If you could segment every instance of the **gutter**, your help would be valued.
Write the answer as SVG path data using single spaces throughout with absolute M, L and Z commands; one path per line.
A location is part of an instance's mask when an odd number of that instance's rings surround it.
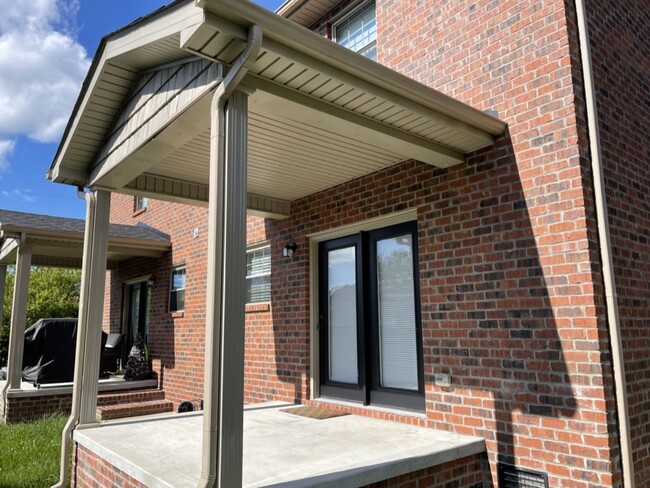
M 624 488 L 635 488 L 635 480 L 631 439 L 631 433 L 622 340 L 615 279 L 613 268 L 612 248 L 608 220 L 608 214 L 604 182 L 604 175 L 596 103 L 596 98 L 585 6 L 583 0 L 576 0 L 576 8 L 587 114 L 587 120 L 594 188 L 598 232 L 603 274 L 609 333 L 612 356 L 620 447 L 623 484 Z
M 83 274 L 81 281 L 79 319 L 77 328 L 76 347 L 77 354 L 75 360 L 71 413 L 62 433 L 60 461 L 60 480 L 51 488 L 63 488 L 69 485 L 70 475 L 70 450 L 72 438 L 72 433 L 79 423 L 83 387 L 82 385 L 85 355 L 83 354 L 86 338 L 88 318 L 87 316 L 89 291 L 87 285 L 90 281 L 90 266 L 84 266 L 82 270 Z M 92 192 L 84 192 L 79 188 L 77 192 L 78 197 L 86 200 L 87 207 L 86 212 L 86 223 L 84 235 L 83 262 L 85 264 L 90 262 L 92 231 L 94 227 L 94 221 L 96 201 L 96 194 Z
M 215 331 L 208 311 L 206 319 L 204 397 L 206 400 L 203 421 L 202 462 L 201 476 L 198 485 L 202 488 L 209 488 L 215 486 L 222 486 L 219 469 L 221 458 L 221 450 L 225 448 L 220 441 L 219 425 L 223 414 L 223 403 L 230 401 L 222 395 L 219 363 L 221 339 L 219 331 Z M 212 99 L 211 110 L 211 150 L 216 152 L 216 168 L 210 170 L 210 208 L 214 204 L 213 200 L 218 190 L 216 182 L 212 180 L 212 175 L 217 173 L 225 167 L 226 149 L 226 132 L 225 113 L 226 103 L 256 60 L 261 48 L 263 35 L 260 25 L 252 25 L 248 31 L 248 39 L 245 49 L 235 61 L 223 81 L 216 89 Z M 221 278 L 212 276 L 215 268 L 224 269 L 223 264 L 208 262 L 208 286 L 206 303 L 211 303 L 215 301 L 210 295 L 220 294 L 220 286 L 210 281 L 217 281 Z M 209 242 L 209 248 L 217 243 Z
M 431 89 L 398 72 L 362 56 L 295 23 L 249 1 L 233 0 L 196 0 L 196 5 L 218 17 L 240 26 L 256 24 L 264 27 L 265 48 L 280 55 L 288 49 L 336 69 L 338 71 L 395 94 L 405 99 L 449 117 L 480 131 L 486 132 L 494 136 L 501 135 L 506 127 L 506 123 L 449 96 Z

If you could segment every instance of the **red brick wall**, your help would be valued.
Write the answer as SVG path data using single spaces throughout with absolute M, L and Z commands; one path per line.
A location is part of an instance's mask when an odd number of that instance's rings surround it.
M 497 460 L 548 472 L 551 486 L 594 487 L 617 486 L 620 479 L 609 352 L 586 141 L 584 108 L 573 6 L 560 1 L 479 1 L 474 3 L 406 0 L 377 0 L 379 61 L 421 82 L 483 110 L 495 110 L 510 128 L 493 147 L 470 156 L 465 164 L 444 171 L 415 162 L 406 162 L 293 203 L 291 219 L 249 223 L 249 234 L 255 240 L 271 239 L 273 280 L 271 305 L 247 314 L 246 401 L 309 399 L 309 234 L 409 208 L 417 208 L 427 413 L 425 425 L 486 438 L 493 479 Z M 172 317 L 162 307 L 155 325 L 163 330 L 151 353 L 162 360 L 165 389 L 177 400 L 200 394 L 202 379 L 203 304 L 205 210 L 153 202 L 147 211 L 132 219 L 132 197 L 114 197 L 113 220 L 133 224 L 137 219 L 171 234 L 175 250 L 158 273 L 168 275 L 170 262 L 188 264 L 188 300 L 184 316 Z M 111 310 L 119 304 L 119 281 L 143 272 L 135 263 L 113 274 Z M 409 422 L 415 418 L 365 407 L 360 413 Z M 454 386 L 446 389 L 434 386 L 433 373 L 451 373 Z M 281 247 L 293 240 L 298 244 L 298 253 L 291 261 L 281 258 Z M 156 292 L 166 304 L 169 278 L 157 274 Z M 200 225 L 200 237 L 192 241 L 189 232 Z M 644 413 L 640 410 L 635 420 L 640 433 Z M 644 253 L 636 261 L 645 264 Z M 644 393 L 634 403 L 639 406 Z
M 118 270 L 111 272 L 107 280 L 107 293 L 105 303 L 104 328 L 113 332 L 122 330 L 125 282 L 150 275 L 155 279 L 152 295 L 149 344 L 149 351 L 168 399 L 174 402 L 176 408 L 181 401 L 189 400 L 197 403 L 202 398 L 204 366 L 204 343 L 207 230 L 207 208 L 150 200 L 146 211 L 134 212 L 134 197 L 114 194 L 112 198 L 111 222 L 134 225 L 139 222 L 150 226 L 169 235 L 173 250 L 161 259 L 137 258 L 121 264 Z M 259 341 L 267 332 L 258 332 L 262 323 L 269 330 L 269 305 L 260 307 L 249 307 L 247 314 L 247 367 L 246 402 L 259 401 L 258 389 L 260 373 L 272 369 L 269 356 L 274 352 Z M 171 269 L 179 265 L 186 265 L 185 311 L 170 313 L 168 309 Z M 263 242 L 266 238 L 264 219 L 249 216 L 247 234 L 249 243 Z M 198 236 L 194 236 L 194 229 L 198 229 Z
M 443 486 L 458 488 L 479 488 L 483 486 L 482 477 L 482 456 L 478 454 L 429 468 L 369 485 L 365 488 L 439 488 Z M 146 488 L 144 485 L 104 460 L 91 451 L 76 443 L 76 455 L 74 460 L 73 481 L 78 488 L 93 488 L 99 486 L 103 488 Z
M 72 485 L 78 488 L 94 488 L 98 487 L 107 488 L 146 488 L 146 486 L 97 456 L 91 451 L 80 445 L 75 443 L 75 451 L 72 478 Z
M 72 394 L 63 394 L 35 397 L 10 397 L 4 410 L 0 409 L 4 416 L 4 421 L 8 423 L 26 420 L 36 419 L 46 415 L 57 413 L 69 414 L 71 410 L 72 398 Z M 2 400 L 0 400 L 0 407 L 2 404 Z
M 650 364 L 648 359 L 650 350 L 650 203 L 648 190 L 650 186 L 650 18 L 650 6 L 647 1 L 622 0 L 612 1 L 598 1 L 588 0 L 585 7 L 588 14 L 592 59 L 595 82 L 603 164 L 604 168 L 615 275 L 625 358 L 627 386 L 637 486 L 647 486 L 650 482 Z
M 428 426 L 486 437 L 493 471 L 497 459 L 549 473 L 551 486 L 612 486 L 620 478 L 617 454 L 611 371 L 603 303 L 589 165 L 587 161 L 583 95 L 579 80 L 580 70 L 574 12 L 561 1 L 452 2 L 404 0 L 378 0 L 377 5 L 379 61 L 423 83 L 483 110 L 494 110 L 510 127 L 494 148 L 471 156 L 466 164 L 444 172 L 409 162 L 294 203 L 291 219 L 270 226 L 272 241 L 294 237 L 301 250 L 308 247 L 304 235 L 406 208 L 418 207 L 422 315 L 424 331 Z M 308 343 L 308 260 L 304 253 L 277 272 L 273 306 L 274 325 L 278 337 L 289 332 L 296 348 Z M 438 372 L 452 373 L 454 387 L 448 390 L 434 386 L 432 374 Z M 297 373 L 282 377 L 300 392 L 305 385 Z M 292 361 L 299 372 L 300 356 Z
M 125 281 L 151 275 L 155 280 L 152 292 L 152 303 L 150 320 L 149 353 L 159 367 L 160 380 L 168 398 L 177 405 L 180 401 L 202 399 L 204 339 L 206 263 L 204 257 L 207 244 L 207 209 L 199 207 L 149 200 L 148 208 L 142 212 L 133 213 L 134 197 L 114 194 L 112 199 L 111 222 L 134 225 L 139 222 L 155 228 L 169 235 L 173 249 L 162 259 L 133 259 L 120 265 L 119 270 L 111 272 L 108 282 L 105 306 L 105 328 L 115 331 L 122 330 Z M 169 293 L 172 267 L 186 265 L 185 311 L 169 313 Z M 198 229 L 198 235 L 194 238 L 194 229 Z

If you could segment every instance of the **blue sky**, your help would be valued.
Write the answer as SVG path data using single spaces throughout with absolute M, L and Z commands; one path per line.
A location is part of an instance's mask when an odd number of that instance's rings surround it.
M 85 212 L 84 203 L 76 197 L 75 188 L 49 182 L 45 178 L 76 97 L 101 37 L 168 3 L 171 0 L 32 0 L 28 1 L 0 0 L 0 121 L 0 209 L 82 218 Z M 254 0 L 259 4 L 274 11 L 283 0 Z

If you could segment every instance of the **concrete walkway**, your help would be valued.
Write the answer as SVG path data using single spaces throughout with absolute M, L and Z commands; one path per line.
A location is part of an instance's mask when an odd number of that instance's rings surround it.
M 300 417 L 279 410 L 294 406 L 275 402 L 245 407 L 244 419 L 244 487 L 356 487 L 486 451 L 483 439 L 463 436 L 391 422 L 350 415 L 322 420 Z M 75 440 L 126 473 L 150 487 L 195 487 L 200 475 L 201 431 L 202 414 L 193 413 L 113 422 L 75 432 Z

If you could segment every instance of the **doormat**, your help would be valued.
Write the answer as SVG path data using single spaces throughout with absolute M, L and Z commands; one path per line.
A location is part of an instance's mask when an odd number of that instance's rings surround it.
M 339 411 L 321 407 L 309 406 L 302 406 L 298 407 L 294 407 L 280 410 L 280 411 L 304 417 L 320 420 L 328 419 L 348 415 L 348 412 Z

